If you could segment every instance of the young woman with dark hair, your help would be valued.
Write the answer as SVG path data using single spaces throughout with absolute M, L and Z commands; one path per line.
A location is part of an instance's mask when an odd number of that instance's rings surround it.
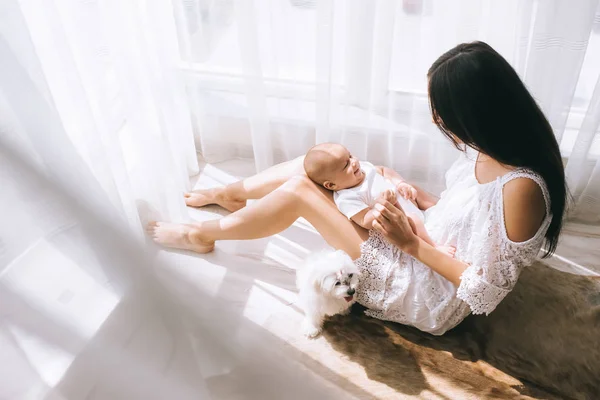
M 552 254 L 556 248 L 568 197 L 563 166 L 558 143 L 547 119 L 514 70 L 507 61 L 488 45 L 482 42 L 474 42 L 459 45 L 442 55 L 430 68 L 428 73 L 430 106 L 434 121 L 443 133 L 459 148 L 465 145 L 509 168 L 523 168 L 536 172 L 546 183 L 550 197 L 550 207 L 553 218 L 545 235 L 547 255 Z
M 486 43 L 474 42 L 457 46 L 440 57 L 429 70 L 429 96 L 433 120 L 447 137 L 463 152 L 446 174 L 446 189 L 439 199 L 418 188 L 417 202 L 424 211 L 426 229 L 437 244 L 456 247 L 455 258 L 438 250 L 415 235 L 402 208 L 383 199 L 376 206 L 374 229 L 367 231 L 354 224 L 338 211 L 329 192 L 306 177 L 302 167 L 303 157 L 273 167 L 252 177 L 225 187 L 186 194 L 186 204 L 197 207 L 209 204 L 219 204 L 234 213 L 218 220 L 189 224 L 154 222 L 148 225 L 149 234 L 161 245 L 204 253 L 212 251 L 216 240 L 254 239 L 275 234 L 290 226 L 298 217 L 305 217 L 332 247 L 346 251 L 354 260 L 363 274 L 357 300 L 369 309 L 368 315 L 413 326 L 438 336 L 457 325 L 470 313 L 489 314 L 513 288 L 523 268 L 534 261 L 545 242 L 547 252 L 554 251 L 560 233 L 567 195 L 559 148 L 548 122 L 512 67 Z M 395 171 L 384 167 L 385 176 L 402 179 Z M 245 206 L 247 199 L 260 199 L 249 206 Z

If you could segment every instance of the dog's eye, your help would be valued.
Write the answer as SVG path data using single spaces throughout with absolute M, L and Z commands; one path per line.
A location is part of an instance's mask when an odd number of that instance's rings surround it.
M 338 281 L 337 281 L 335 284 L 335 286 L 338 286 L 342 283 Z
M 349 278 L 352 278 L 353 276 L 353 275 L 351 272 L 349 275 Z

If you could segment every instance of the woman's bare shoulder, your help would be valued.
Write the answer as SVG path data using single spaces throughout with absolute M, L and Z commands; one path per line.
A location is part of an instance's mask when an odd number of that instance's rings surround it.
M 542 190 L 538 184 L 534 180 L 524 177 L 519 177 L 508 182 L 504 185 L 503 192 L 504 221 L 508 237 L 511 241 L 518 242 L 522 242 L 531 239 L 538 231 L 544 219 L 546 211 L 545 201 Z

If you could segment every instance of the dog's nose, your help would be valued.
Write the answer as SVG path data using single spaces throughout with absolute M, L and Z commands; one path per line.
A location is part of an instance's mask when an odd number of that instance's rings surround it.
M 355 289 L 351 288 L 347 291 L 347 293 L 350 297 L 351 296 L 355 294 Z

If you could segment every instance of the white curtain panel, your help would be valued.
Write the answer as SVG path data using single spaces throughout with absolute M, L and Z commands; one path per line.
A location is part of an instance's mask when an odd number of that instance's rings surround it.
M 0 399 L 14 400 L 129 399 L 211 399 L 207 378 L 229 373 L 242 374 L 235 384 L 250 398 L 272 398 L 289 389 L 289 399 L 349 397 L 345 391 L 332 385 L 302 365 L 273 349 L 274 335 L 258 327 L 227 304 L 221 304 L 203 287 L 186 292 L 186 282 L 141 241 L 143 219 L 152 218 L 187 221 L 182 192 L 189 187 L 189 175 L 199 172 L 184 86 L 176 67 L 179 57 L 171 2 L 161 1 L 100 1 L 4 0 L 0 6 L 0 300 Z
M 198 169 L 184 87 L 173 67 L 178 60 L 175 29 L 172 18 L 163 17 L 172 14 L 170 4 L 162 2 L 148 6 L 142 1 L 122 2 L 82 1 L 7 0 L 1 3 L 2 72 L 3 86 L 1 101 L 4 124 L 12 124 L 11 129 L 3 129 L 3 139 L 21 148 L 70 189 L 80 191 L 83 196 L 91 189 L 102 193 L 114 209 L 132 228 L 141 232 L 138 210 L 152 209 L 163 218 L 186 219 L 186 213 L 181 194 L 189 186 L 189 175 L 197 173 Z
M 223 393 L 223 382 L 248 399 L 273 399 L 283 394 L 285 399 L 307 399 L 352 398 L 353 385 L 340 385 L 311 371 L 291 345 L 283 346 L 278 337 L 249 319 L 230 303 L 215 298 L 214 288 L 204 286 L 189 288 L 190 282 L 132 237 L 130 230 L 115 226 L 113 216 L 97 203 L 64 185 L 62 179 L 47 176 L 44 166 L 33 162 L 16 147 L 2 140 L 0 148 L 0 166 L 3 195 L 0 202 L 0 371 L 0 398 L 8 400 L 117 400 L 212 399 L 214 389 Z
M 434 0 L 242 0 L 236 1 L 174 0 L 182 60 L 181 67 L 185 74 L 198 150 L 209 163 L 236 157 L 254 158 L 258 170 L 302 154 L 315 143 L 333 141 L 344 143 L 357 157 L 392 167 L 408 178 L 435 192 L 443 190 L 443 174 L 457 154 L 432 124 L 426 94 L 426 73 L 432 62 L 444 52 L 459 43 L 476 40 L 487 41 L 512 64 L 531 90 L 548 117 L 561 144 L 577 206 L 572 217 L 587 223 L 600 222 L 600 180 L 598 126 L 600 117 L 598 79 L 600 68 L 600 14 L 597 0 L 458 0 L 454 1 Z
M 477 39 L 486 40 L 506 56 L 529 85 L 552 122 L 564 152 L 568 177 L 578 202 L 572 218 L 584 223 L 598 223 L 600 179 L 598 127 L 600 122 L 599 41 L 598 1 L 468 1 L 198 0 L 6 0 L 0 1 L 0 322 L 0 399 L 209 399 L 203 369 L 208 365 L 216 375 L 243 370 L 256 372 L 243 379 L 248 398 L 275 398 L 263 391 L 271 388 L 286 390 L 286 398 L 340 398 L 352 395 L 268 346 L 274 338 L 197 287 L 182 297 L 177 274 L 164 273 L 157 281 L 155 271 L 168 271 L 141 242 L 144 219 L 188 220 L 181 193 L 189 187 L 189 176 L 198 172 L 194 143 L 209 162 L 253 156 L 258 170 L 303 153 L 317 141 L 344 142 L 358 157 L 391 166 L 435 192 L 441 190 L 444 171 L 457 155 L 431 124 L 425 91 L 427 67 L 437 56 L 457 43 Z
M 175 308 L 152 278 L 152 261 L 137 239 L 142 237 L 141 219 L 153 216 L 186 221 L 187 216 L 181 193 L 189 186 L 189 176 L 198 170 L 184 87 L 173 67 L 178 60 L 175 29 L 170 2 L 6 0 L 0 2 L 0 339 L 0 399 L 158 399 L 171 398 L 194 399 L 202 396 L 202 380 L 181 382 L 187 370 L 181 366 L 197 363 L 190 340 L 182 327 L 184 311 Z M 163 346 L 137 348 L 139 340 L 128 348 L 123 341 L 135 333 Z

